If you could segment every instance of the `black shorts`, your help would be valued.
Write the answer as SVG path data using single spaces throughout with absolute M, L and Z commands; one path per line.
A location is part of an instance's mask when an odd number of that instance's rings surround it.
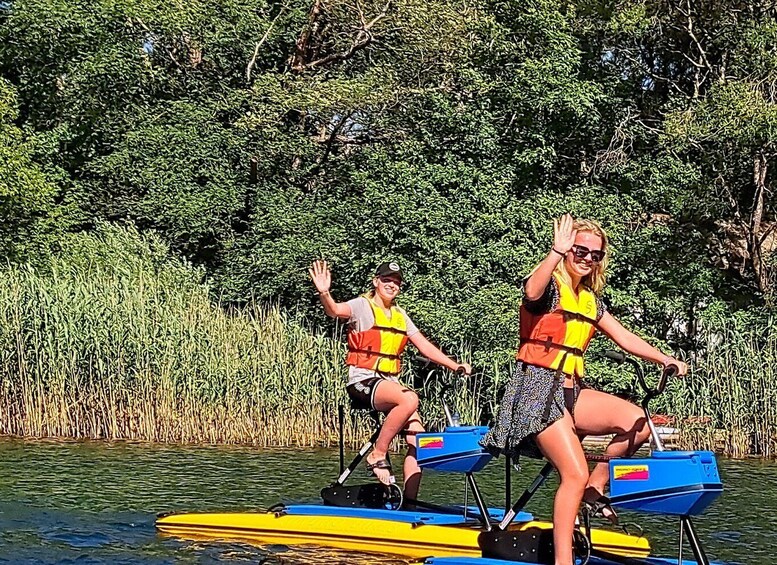
M 356 409 L 375 410 L 374 403 L 374 396 L 377 386 L 380 382 L 388 380 L 393 381 L 393 379 L 389 379 L 376 376 L 361 380 L 347 386 L 346 389 L 351 401 L 351 406 Z

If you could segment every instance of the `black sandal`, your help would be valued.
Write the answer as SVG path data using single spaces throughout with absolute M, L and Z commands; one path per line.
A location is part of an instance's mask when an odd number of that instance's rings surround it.
M 380 459 L 373 463 L 369 463 L 365 458 L 365 463 L 367 471 L 372 473 L 379 480 L 380 480 L 378 476 L 374 471 L 374 469 L 384 469 L 389 471 L 389 484 L 393 484 L 395 482 L 390 461 L 386 458 Z
M 583 502 L 590 515 L 600 517 L 605 519 L 615 526 L 619 525 L 619 519 L 617 514 L 611 505 L 611 501 L 607 496 L 599 495 L 594 501 L 588 501 L 584 500 Z

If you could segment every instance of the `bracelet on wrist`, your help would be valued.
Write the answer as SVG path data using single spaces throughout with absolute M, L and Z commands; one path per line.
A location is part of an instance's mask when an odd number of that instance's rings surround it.
M 561 257 L 565 257 L 566 255 L 566 254 L 556 249 L 553 247 L 551 248 L 552 252 L 553 252 L 561 256 Z
M 330 294 L 330 291 L 328 290 L 324 291 L 319 291 L 318 294 L 321 295 Z

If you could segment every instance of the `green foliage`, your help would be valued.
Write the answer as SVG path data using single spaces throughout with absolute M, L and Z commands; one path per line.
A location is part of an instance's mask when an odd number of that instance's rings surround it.
M 704 341 L 698 316 L 712 303 L 731 309 L 759 308 L 773 297 L 775 266 L 773 235 L 777 211 L 769 190 L 777 156 L 774 145 L 775 19 L 766 2 L 752 2 L 747 13 L 724 1 L 695 7 L 689 17 L 682 2 L 646 2 L 470 0 L 315 0 L 294 4 L 253 0 L 203 2 L 15 0 L 0 16 L 1 209 L 9 219 L 0 230 L 0 248 L 13 262 L 44 257 L 56 235 L 109 221 L 128 222 L 160 236 L 173 250 L 204 269 L 214 295 L 233 305 L 268 299 L 323 323 L 305 268 L 319 256 L 334 264 L 334 296 L 344 300 L 366 289 L 374 265 L 387 258 L 402 262 L 412 284 L 401 300 L 426 334 L 447 349 L 462 354 L 470 348 L 475 361 L 503 375 L 515 346 L 519 281 L 548 250 L 552 217 L 567 212 L 600 220 L 611 234 L 613 254 L 606 300 L 629 327 L 674 350 L 695 351 Z M 593 363 L 602 387 L 621 389 L 628 378 Z
M 63 226 L 64 208 L 57 208 L 55 202 L 58 192 L 57 186 L 51 182 L 45 172 L 33 159 L 38 144 L 35 139 L 13 124 L 18 115 L 17 100 L 13 87 L 4 79 L 0 77 L 0 216 L 3 220 L 0 224 L 0 256 L 5 260 L 21 260 L 45 253 L 50 241 Z
M 691 110 L 683 112 L 676 112 L 668 116 L 665 126 L 666 143 L 675 143 L 678 149 L 683 149 L 690 145 L 718 144 L 722 143 L 735 144 L 745 149 L 771 143 L 777 133 L 777 108 L 774 103 L 768 101 L 757 84 L 743 81 L 717 85 L 713 87 L 706 98 Z

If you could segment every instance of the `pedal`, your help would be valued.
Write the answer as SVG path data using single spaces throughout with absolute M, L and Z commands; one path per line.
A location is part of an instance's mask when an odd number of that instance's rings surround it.
M 329 506 L 396 510 L 402 507 L 403 497 L 401 489 L 395 484 L 387 486 L 379 483 L 345 486 L 336 483 L 322 489 L 321 494 L 324 504 Z

